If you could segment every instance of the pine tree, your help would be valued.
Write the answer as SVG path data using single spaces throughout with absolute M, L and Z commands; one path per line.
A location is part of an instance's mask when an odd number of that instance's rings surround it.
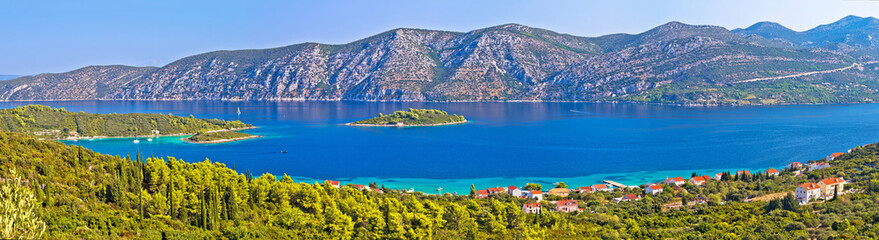
M 471 184 L 470 192 L 470 196 L 473 197 L 475 197 L 477 193 L 477 191 L 474 184 Z

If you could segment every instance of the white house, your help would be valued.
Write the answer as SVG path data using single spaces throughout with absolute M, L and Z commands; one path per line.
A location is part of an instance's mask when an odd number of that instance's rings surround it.
M 828 163 L 824 162 L 817 162 L 809 165 L 809 170 L 811 171 L 818 170 L 830 167 L 830 166 Z
M 525 213 L 534 214 L 540 214 L 542 206 L 541 207 L 540 203 L 527 203 L 523 205 L 523 210 Z
M 536 201 L 542 201 L 543 199 L 543 192 L 539 191 L 527 191 L 523 193 L 525 194 L 525 196 L 529 198 L 534 198 L 538 200 Z
M 516 197 L 520 197 L 523 196 L 523 191 L 517 187 L 512 185 L 508 187 L 507 190 L 509 194 Z
M 582 209 L 580 209 L 578 204 L 576 200 L 564 199 L 556 202 L 557 206 L 556 207 L 556 211 L 561 212 L 571 212 L 582 211 Z
M 838 152 L 836 153 L 834 153 L 830 155 L 825 158 L 827 161 L 831 161 L 840 156 L 844 155 L 846 153 Z
M 771 169 L 766 170 L 767 175 L 772 176 L 779 176 L 780 172 L 777 170 L 773 168 L 769 168 Z
M 595 184 L 597 185 L 593 185 L 592 187 L 594 191 L 604 191 L 608 192 L 613 191 L 613 189 L 608 187 L 606 184 Z
M 646 187 L 645 193 L 655 195 L 660 193 L 663 191 L 663 187 L 659 185 L 650 185 Z
M 667 178 L 665 182 L 667 184 L 674 184 L 678 186 L 684 185 L 685 181 L 682 177 L 676 177 L 674 178 Z
M 588 186 L 586 187 L 578 187 L 576 190 L 576 192 L 581 193 L 591 193 L 595 192 L 594 188 L 592 186 Z
M 799 185 L 795 190 L 795 196 L 800 204 L 805 204 L 812 200 L 820 198 L 821 193 L 821 189 L 819 185 L 814 183 L 805 183 Z
M 803 164 L 799 162 L 794 162 L 790 164 L 787 167 L 792 170 L 797 170 L 803 167 Z
M 719 181 L 722 179 L 723 173 L 719 173 L 715 174 L 715 175 L 713 179 Z
M 690 182 L 691 184 L 699 186 L 700 185 L 704 184 L 706 181 L 707 180 L 703 177 L 701 176 L 697 176 L 692 178 L 687 182 Z
M 327 180 L 326 182 L 330 184 L 332 186 L 336 188 L 339 188 L 340 186 L 340 182 L 338 181 Z

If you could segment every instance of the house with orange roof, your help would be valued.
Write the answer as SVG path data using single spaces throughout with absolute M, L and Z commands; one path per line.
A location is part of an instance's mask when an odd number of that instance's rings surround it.
M 368 190 L 371 189 L 367 186 L 365 185 L 355 184 L 353 185 L 356 189 L 361 190 Z
M 700 176 L 696 176 L 696 177 L 691 178 L 688 182 L 694 185 L 700 186 L 706 182 L 706 180 L 704 177 Z
M 488 190 L 477 190 L 476 197 L 480 199 L 488 197 L 489 193 Z
M 809 164 L 809 171 L 819 170 L 822 169 L 830 167 L 830 164 L 826 162 L 814 162 L 816 163 Z
M 552 195 L 563 197 L 565 197 L 569 195 L 571 191 L 570 189 L 566 188 L 553 188 L 549 190 L 548 190 L 547 194 Z
M 777 170 L 773 168 L 770 168 L 766 170 L 767 175 L 772 176 L 779 176 L 780 172 Z
M 750 171 L 746 170 L 742 170 L 744 171 L 737 171 L 735 175 L 736 176 L 740 177 L 745 175 L 749 175 L 749 176 L 751 175 Z
M 817 200 L 821 195 L 821 188 L 818 184 L 812 183 L 805 183 L 799 185 L 795 190 L 795 196 L 797 200 L 798 200 L 800 204 L 805 204 L 812 200 Z
M 797 170 L 802 168 L 805 166 L 800 162 L 792 162 L 794 163 L 790 163 L 787 167 L 792 170 Z
M 677 177 L 673 178 L 667 178 L 665 182 L 667 184 L 673 184 L 679 186 L 683 185 L 685 182 L 685 180 L 681 177 Z
M 576 190 L 576 192 L 581 193 L 591 193 L 595 192 L 594 188 L 591 186 L 587 186 L 585 187 L 578 187 Z
M 834 153 L 830 155 L 825 158 L 827 161 L 831 161 L 845 154 L 846 153 L 838 152 L 836 153 Z
M 538 200 L 536 201 L 542 201 L 543 199 L 543 192 L 539 191 L 526 191 L 522 194 L 528 198 L 534 198 Z
M 645 192 L 645 193 L 655 195 L 660 193 L 663 191 L 663 187 L 659 185 L 650 185 L 646 187 Z
M 563 199 L 556 202 L 556 211 L 561 212 L 573 212 L 580 211 L 579 205 L 578 204 L 576 200 L 567 199 Z
M 821 193 L 826 200 L 833 197 L 834 193 L 838 190 L 839 193 L 842 194 L 844 189 L 844 185 L 848 183 L 841 177 L 835 178 L 827 178 L 822 180 L 817 183 L 821 189 Z
M 597 192 L 598 191 L 605 191 L 607 192 L 612 191 L 614 190 L 610 188 L 605 184 L 596 184 L 592 186 L 593 190 Z
M 540 214 L 542 207 L 540 203 L 527 203 L 523 205 L 523 211 L 527 214 Z
M 506 189 L 502 187 L 496 187 L 494 188 L 488 188 L 487 190 L 489 194 L 494 194 L 505 193 L 506 191 Z
M 520 197 L 523 195 L 523 191 L 517 187 L 512 185 L 508 187 L 507 188 L 508 194 L 509 194 L 516 197 Z
M 717 181 L 723 180 L 722 179 L 723 173 L 718 173 L 716 174 L 715 174 L 713 179 Z
M 326 183 L 328 183 L 332 186 L 336 188 L 339 188 L 340 186 L 340 182 L 338 181 L 326 180 Z

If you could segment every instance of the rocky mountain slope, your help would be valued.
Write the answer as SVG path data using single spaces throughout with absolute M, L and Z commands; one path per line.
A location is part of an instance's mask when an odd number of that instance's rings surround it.
M 672 22 L 639 34 L 618 34 L 596 37 L 580 37 L 514 24 L 509 24 L 462 33 L 416 29 L 396 29 L 344 45 L 306 43 L 271 49 L 217 51 L 184 58 L 161 67 L 93 66 L 65 73 L 36 75 L 0 82 L 0 100 L 116 99 L 305 100 L 427 101 L 493 101 L 526 100 L 581 101 L 627 101 L 696 104 L 760 104 L 838 102 L 868 102 L 878 98 L 873 82 L 876 77 L 868 66 L 834 74 L 833 78 L 823 75 L 777 81 L 736 84 L 742 80 L 832 69 L 872 60 L 869 50 L 873 42 L 863 42 L 858 36 L 879 30 L 874 24 L 875 18 L 848 17 L 836 22 L 802 33 L 771 23 L 759 23 L 746 29 L 729 30 L 714 26 L 698 26 Z M 849 98 L 815 98 L 819 95 L 854 96 Z M 833 37 L 848 31 L 851 38 Z

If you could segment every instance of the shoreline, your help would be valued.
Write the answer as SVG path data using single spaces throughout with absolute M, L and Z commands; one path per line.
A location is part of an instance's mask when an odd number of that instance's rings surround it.
M 161 134 L 157 135 L 129 136 L 101 136 L 79 137 L 55 138 L 47 138 L 43 140 L 71 141 L 77 140 L 102 139 L 114 139 L 137 138 L 167 137 L 182 136 L 197 134 L 195 133 L 176 133 L 174 134 Z M 255 125 L 250 127 L 226 129 L 211 130 L 206 132 L 237 131 L 248 130 L 257 128 Z
M 250 135 L 252 136 L 243 137 L 228 139 L 222 139 L 210 141 L 200 142 L 193 141 L 188 138 L 180 138 L 181 141 L 194 144 L 211 144 L 222 143 L 240 141 L 250 139 L 259 138 L 263 136 L 255 135 Z
M 349 123 L 343 124 L 347 126 L 366 127 L 421 127 L 438 126 L 451 125 L 464 124 L 468 122 L 467 120 L 463 120 L 465 121 L 452 122 L 448 123 L 430 124 L 421 124 L 411 125 L 383 124 L 380 125 L 376 124 L 361 124 Z

